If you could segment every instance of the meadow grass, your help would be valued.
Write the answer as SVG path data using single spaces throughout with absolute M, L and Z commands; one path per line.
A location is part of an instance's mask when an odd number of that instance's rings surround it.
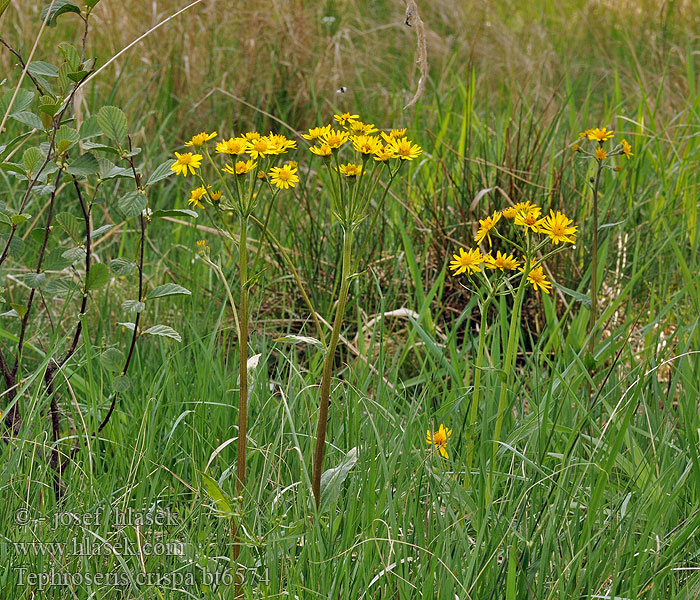
M 279 127 L 257 107 L 299 130 L 327 120 L 332 111 L 353 110 L 375 124 L 404 125 L 425 150 L 392 190 L 351 290 L 332 383 L 325 468 L 349 468 L 314 516 L 311 471 L 323 355 L 311 346 L 273 342 L 286 334 L 315 335 L 309 313 L 278 250 L 265 243 L 266 268 L 251 295 L 251 348 L 262 355 L 250 381 L 248 482 L 241 498 L 236 499 L 237 343 L 233 316 L 215 274 L 197 256 L 196 241 L 204 237 L 238 295 L 237 266 L 204 214 L 196 221 L 155 221 L 149 230 L 147 287 L 173 280 L 192 290 L 191 297 L 156 304 L 150 322 L 166 316 L 181 333 L 183 342 L 145 340 L 136 347 L 131 381 L 107 428 L 80 451 L 64 477 L 65 497 L 56 505 L 43 391 L 31 378 L 24 386 L 25 423 L 20 438 L 1 445 L 0 588 L 3 598 L 233 598 L 231 585 L 202 585 L 202 571 L 221 574 L 232 562 L 228 509 L 241 519 L 247 598 L 502 598 L 507 599 L 633 598 L 690 600 L 700 596 L 700 421 L 698 169 L 697 23 L 693 2 L 584 4 L 572 1 L 483 8 L 477 3 L 436 2 L 419 8 L 427 27 L 431 78 L 424 95 L 407 115 L 400 111 L 416 86 L 414 34 L 403 25 L 401 8 L 387 2 L 270 3 L 271 9 L 245 8 L 224 23 L 214 2 L 167 26 L 84 91 L 84 111 L 94 102 L 123 103 L 146 160 L 156 166 L 179 142 L 204 129 L 231 132 Z M 448 259 L 461 246 L 469 246 L 481 218 L 512 200 L 565 210 L 581 228 L 577 245 L 548 264 L 557 287 L 550 296 L 527 292 L 513 377 L 495 461 L 492 446 L 511 308 L 503 298 L 493 303 L 483 332 L 475 297 L 447 269 Z M 114 279 L 85 322 L 90 334 L 56 386 L 67 423 L 63 451 L 98 426 L 108 404 L 110 377 L 98 357 L 105 347 L 128 344 L 119 305 L 133 293 L 134 279 Z M 329 321 L 340 284 L 335 272 L 342 255 L 342 233 L 307 175 L 271 218 L 269 229 L 292 256 L 316 309 Z M 603 182 L 600 200 L 599 330 L 588 353 L 591 192 L 586 183 L 593 173 L 570 149 L 580 130 L 605 124 L 631 140 L 636 155 Z M 107 57 L 167 13 L 165 4 L 132 2 L 124 12 L 108 1 L 97 15 L 115 26 L 98 31 L 94 47 Z M 173 524 L 115 529 L 109 517 L 96 524 L 53 527 L 54 514 L 93 514 L 98 507 L 172 512 Z M 125 574 L 125 588 L 102 585 L 48 588 L 20 585 L 21 569 Z M 130 543 L 136 552 L 61 557 L 57 547 L 24 556 L 16 541 L 65 542 L 75 537 Z M 151 208 L 185 207 L 190 186 L 171 177 L 150 195 Z M 483 336 L 486 366 L 481 373 L 482 400 L 475 427 L 467 428 L 478 339 Z M 140 234 L 124 227 L 98 247 L 105 258 L 134 254 Z M 34 370 L 40 377 L 58 340 L 39 335 L 30 339 Z M 446 460 L 428 450 L 424 434 L 443 423 L 453 430 Z M 1 31 L 30 41 L 37 23 L 23 6 Z M 139 573 L 173 574 L 169 583 L 137 585 Z M 145 541 L 177 544 L 163 556 L 142 550 Z M 2 173 L 0 199 L 7 202 L 18 184 Z M 27 507 L 36 523 L 17 524 L 17 510 Z M 18 332 L 4 320 L 0 334 L 8 344 Z M 176 582 L 190 572 L 198 574 L 196 587 Z M 42 47 L 57 43 L 59 31 L 44 36 Z M 474 439 L 474 457 L 467 469 L 467 447 Z M 252 248 L 261 242 L 258 231 L 250 233 Z

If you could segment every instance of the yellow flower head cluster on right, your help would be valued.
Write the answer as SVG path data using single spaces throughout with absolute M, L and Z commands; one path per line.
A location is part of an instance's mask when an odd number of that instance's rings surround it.
M 615 132 L 604 127 L 587 129 L 579 133 L 579 141 L 570 147 L 574 152 L 587 159 L 594 159 L 602 164 L 610 158 L 623 155 L 629 160 L 633 155 L 631 144 L 625 139 L 621 139 L 619 145 L 612 141 L 615 136 Z M 594 142 L 594 147 L 587 149 L 586 142 Z M 620 171 L 619 167 L 613 170 Z
M 431 446 L 440 453 L 441 456 L 447 459 L 449 456 L 447 452 L 447 445 L 452 433 L 452 429 L 445 428 L 443 424 L 441 424 L 438 430 L 431 433 L 430 429 L 427 430 L 426 439 L 426 443 Z
M 507 243 L 513 243 L 505 232 L 499 233 L 501 226 L 515 228 L 515 233 L 521 236 L 534 236 L 534 242 L 540 246 L 546 238 L 554 245 L 575 243 L 578 228 L 563 212 L 550 210 L 549 215 L 543 217 L 541 208 L 528 200 L 499 210 L 479 221 L 479 227 L 474 239 L 475 247 L 467 250 L 459 248 L 458 253 L 454 254 L 449 266 L 455 276 L 465 273 L 470 276 L 479 273 L 485 276 L 484 268 L 504 274 L 511 272 L 524 271 L 525 260 L 521 260 L 512 253 L 499 250 L 494 254 L 490 251 L 483 254 L 478 245 L 486 241 L 491 249 L 493 234 Z M 533 285 L 534 289 L 549 293 L 552 285 L 547 279 L 541 264 L 532 264 L 525 276 L 528 282 Z

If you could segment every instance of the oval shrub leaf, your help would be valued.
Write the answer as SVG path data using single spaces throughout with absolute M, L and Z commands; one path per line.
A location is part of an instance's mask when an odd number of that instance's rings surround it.
M 103 263 L 96 263 L 91 266 L 87 279 L 86 286 L 86 290 L 93 290 L 103 286 L 109 281 L 109 268 Z
M 125 115 L 122 110 L 114 106 L 104 106 L 97 112 L 97 121 L 104 134 L 121 145 L 125 140 L 127 136 L 127 120 Z
M 179 333 L 170 327 L 165 325 L 154 325 L 148 329 L 143 332 L 143 334 L 155 335 L 172 338 L 179 342 L 182 342 L 182 339 Z
M 147 204 L 147 198 L 141 191 L 132 191 L 123 196 L 118 202 L 118 207 L 123 214 L 127 217 L 133 217 L 139 215 L 145 208 Z
M 191 291 L 179 285 L 172 283 L 168 283 L 157 287 L 150 292 L 147 297 L 150 299 L 168 296 L 177 295 L 191 295 Z

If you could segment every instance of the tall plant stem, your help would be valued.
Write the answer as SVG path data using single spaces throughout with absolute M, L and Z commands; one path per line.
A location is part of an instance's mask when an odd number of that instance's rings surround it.
M 487 313 L 491 301 L 489 297 L 480 307 L 481 312 L 480 319 L 480 328 L 476 360 L 474 364 L 474 374 L 472 400 L 469 413 L 468 425 L 467 429 L 469 437 L 467 445 L 467 465 L 465 481 L 465 487 L 469 486 L 470 478 L 470 472 L 473 462 L 474 438 L 475 438 L 474 429 L 477 420 L 480 397 L 480 383 L 487 324 Z
M 503 421 L 507 403 L 507 396 L 511 381 L 511 376 L 517 345 L 518 335 L 517 330 L 520 320 L 522 303 L 527 282 L 527 275 L 531 267 L 529 258 L 525 261 L 524 270 L 516 296 L 513 307 L 510 324 L 506 352 L 503 365 L 504 377 L 501 385 L 496 422 L 494 430 L 492 464 L 492 469 L 494 468 L 497 449 L 500 439 Z
M 239 496 L 242 492 L 245 484 L 246 472 L 247 411 L 248 397 L 248 375 L 247 371 L 248 351 L 248 305 L 249 297 L 247 267 L 247 235 L 249 216 L 241 212 L 240 219 L 239 257 L 240 281 L 239 326 L 240 385 L 239 390 L 238 441 L 237 464 L 237 478 L 236 489 Z M 237 528 L 234 522 L 232 529 L 234 560 L 237 560 L 240 553 L 240 545 L 237 533 Z
M 342 279 L 331 336 L 324 360 L 321 385 L 319 414 L 312 477 L 312 489 L 317 507 L 320 506 L 321 495 L 320 487 L 325 449 L 331 381 L 335 350 L 338 342 L 347 300 L 350 281 L 353 235 L 352 225 L 346 225 L 344 229 L 343 262 L 342 267 Z
M 597 312 L 598 260 L 598 195 L 600 176 L 601 175 L 603 162 L 598 159 L 598 167 L 595 179 L 593 191 L 593 228 L 592 251 L 591 278 L 591 283 L 590 292 L 591 302 L 589 322 L 589 350 L 592 354 L 595 346 L 594 341 L 593 332 L 597 319 Z

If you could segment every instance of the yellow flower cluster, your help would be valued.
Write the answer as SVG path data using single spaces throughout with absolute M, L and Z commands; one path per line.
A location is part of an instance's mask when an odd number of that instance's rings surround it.
M 487 239 L 490 248 L 492 244 L 491 233 L 498 235 L 496 228 L 501 219 L 510 221 L 527 234 L 531 233 L 549 237 L 550 242 L 556 245 L 563 243 L 575 244 L 576 238 L 577 226 L 572 226 L 573 221 L 560 212 L 550 210 L 549 215 L 542 217 L 540 207 L 525 201 L 495 212 L 484 219 L 479 219 L 479 227 L 474 240 L 477 245 Z M 510 271 L 525 270 L 520 261 L 511 254 L 498 250 L 494 256 L 491 252 L 485 254 L 477 247 L 467 250 L 460 248 L 451 261 L 450 268 L 455 276 L 464 273 L 470 275 L 483 272 L 482 267 L 503 272 Z M 533 264 L 527 274 L 527 280 L 536 289 L 549 293 L 551 285 L 544 274 L 542 265 Z M 504 241 L 512 243 L 506 238 L 499 235 Z M 527 262 L 523 256 L 523 263 Z
M 624 155 L 628 160 L 633 156 L 631 144 L 626 139 L 622 139 L 619 144 L 608 150 L 604 149 L 604 144 L 615 137 L 615 132 L 604 127 L 602 128 L 593 128 L 585 130 L 579 133 L 579 140 L 597 142 L 597 145 L 592 152 L 586 151 L 581 145 L 577 143 L 572 146 L 573 151 L 579 153 L 588 158 L 593 158 L 601 163 L 611 156 Z
M 406 129 L 395 129 L 388 132 L 379 132 L 373 123 L 363 123 L 357 114 L 345 113 L 341 115 L 334 115 L 334 120 L 340 129 L 334 129 L 332 124 L 314 127 L 300 135 L 314 144 L 308 149 L 314 154 L 323 158 L 329 158 L 349 142 L 355 151 L 366 161 L 371 157 L 378 162 L 387 162 L 393 159 L 412 160 L 418 157 L 422 152 L 422 148 L 405 137 Z M 349 177 L 355 177 L 361 173 L 355 169 L 342 169 L 338 171 Z

